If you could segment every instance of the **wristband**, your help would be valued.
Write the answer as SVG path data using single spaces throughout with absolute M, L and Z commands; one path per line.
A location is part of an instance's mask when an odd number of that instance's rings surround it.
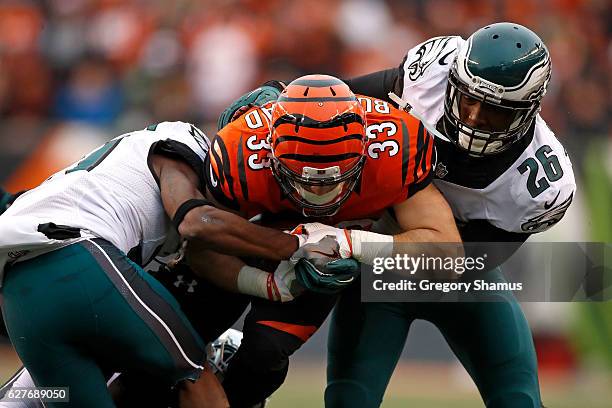
M 352 249 L 352 257 L 365 264 L 373 265 L 375 258 L 385 258 L 393 256 L 393 245 L 394 239 L 392 235 L 388 235 L 380 234 L 368 231 L 356 230 L 351 230 L 350 232 Z
M 187 213 L 193 209 L 197 207 L 208 205 L 214 205 L 210 201 L 203 199 L 189 199 L 179 206 L 172 220 L 173 225 L 178 231 L 179 227 Z
M 245 265 L 240 269 L 237 279 L 237 288 L 240 293 L 270 300 L 275 298 L 275 294 L 273 288 L 269 288 L 269 283 L 268 283 L 271 273 L 262 270 L 251 266 Z

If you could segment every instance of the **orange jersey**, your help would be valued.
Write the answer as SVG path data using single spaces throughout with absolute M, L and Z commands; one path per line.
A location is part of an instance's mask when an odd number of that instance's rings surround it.
M 338 212 L 326 221 L 333 224 L 345 221 L 379 218 L 385 210 L 404 201 L 430 183 L 432 178 L 432 158 L 434 154 L 433 139 L 420 121 L 403 111 L 393 107 L 387 102 L 369 97 L 357 96 L 366 111 L 367 156 L 361 177 L 347 201 L 343 203 Z M 262 107 L 253 108 L 221 130 L 213 140 L 206 164 L 208 189 L 219 203 L 230 209 L 237 211 L 249 218 L 261 213 L 300 212 L 284 194 L 270 168 L 270 147 L 268 140 L 271 104 Z M 320 146 L 322 152 L 326 146 Z

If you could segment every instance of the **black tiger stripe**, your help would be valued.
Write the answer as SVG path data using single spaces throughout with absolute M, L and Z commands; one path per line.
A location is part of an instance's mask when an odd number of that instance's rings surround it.
M 215 143 L 218 147 L 219 143 L 218 142 L 219 137 L 217 136 L 213 141 L 213 148 L 210 149 L 210 154 L 213 158 L 217 166 L 217 170 L 216 175 L 218 178 L 218 182 L 221 186 L 225 181 L 224 173 L 222 170 L 222 166 L 223 168 L 224 164 L 215 147 Z
M 330 78 L 328 79 L 297 79 L 292 82 L 291 85 L 297 85 L 311 87 L 325 87 L 337 85 L 344 85 L 344 82 L 336 78 Z
M 419 127 L 417 141 L 417 153 L 415 161 L 414 178 L 408 188 L 408 198 L 420 191 L 429 185 L 433 179 L 434 172 L 432 171 L 430 157 L 428 154 L 430 147 L 434 148 L 433 140 L 425 130 L 423 124 L 420 122 Z M 420 179 L 417 178 L 417 174 L 420 167 L 423 173 Z
M 428 159 L 429 143 L 431 142 L 431 138 L 426 136 L 428 136 L 428 135 L 427 131 L 424 132 L 425 136 L 425 144 L 423 148 L 423 154 L 421 162 L 421 169 L 423 174 L 426 174 L 429 160 Z
M 279 156 L 278 158 L 281 159 L 295 160 L 299 161 L 317 163 L 325 163 L 336 162 L 350 159 L 352 158 L 361 157 L 361 154 L 357 153 L 344 153 L 346 154 L 330 155 L 315 155 L 293 154 L 284 154 Z
M 408 173 L 408 169 L 410 161 L 410 141 L 409 132 L 406 125 L 405 121 L 401 119 L 402 139 L 402 184 L 406 184 L 407 180 L 406 180 Z
M 424 154 L 423 148 L 424 144 L 424 130 L 423 123 L 419 122 L 417 137 L 417 149 L 415 157 L 414 165 L 413 178 L 412 183 L 416 183 L 418 179 L 418 171 L 422 161 Z
M 316 140 L 308 139 L 298 136 L 286 135 L 278 137 L 275 142 L 275 147 L 284 142 L 295 141 L 307 144 L 318 145 L 328 145 L 350 140 L 362 140 L 364 136 L 360 134 L 352 134 L 329 140 Z
M 211 149 L 206 157 L 205 162 L 205 168 L 209 171 L 206 174 L 206 182 L 208 191 L 213 195 L 214 199 L 224 207 L 235 210 L 239 210 L 239 205 L 236 200 L 232 200 L 225 195 L 222 190 L 221 178 L 223 177 L 223 173 L 217 174 L 217 172 L 214 172 L 214 176 L 209 173 L 214 171 L 210 162 L 213 150 Z M 212 178 L 217 177 L 217 184 L 214 186 Z M 219 163 L 219 159 L 216 157 L 217 163 Z
M 248 200 L 248 190 L 246 174 L 244 158 L 243 145 L 243 140 L 242 136 L 240 136 L 238 152 L 237 153 L 239 179 L 239 181 L 244 200 Z
M 216 201 L 217 201 L 225 207 L 232 209 L 239 209 L 239 205 L 234 193 L 230 166 L 229 157 L 227 150 L 221 138 L 217 135 L 212 142 L 213 146 L 209 151 L 209 153 L 206 158 L 205 168 L 208 170 L 206 177 L 208 189 L 213 195 Z M 210 160 L 215 160 L 217 167 L 217 171 L 214 173 L 217 178 L 217 183 L 214 187 L 210 172 L 214 171 Z M 233 197 L 227 197 L 223 191 L 222 187 L 227 181 L 231 196 Z M 220 157 L 215 147 L 215 143 L 221 153 Z
M 357 100 L 355 96 L 340 96 L 332 97 L 334 96 L 328 97 L 289 97 L 281 95 L 278 99 L 278 102 L 332 102 L 351 101 L 355 101 Z
M 421 180 L 418 182 L 414 182 L 409 185 L 408 190 L 407 198 L 413 197 L 412 196 L 425 188 L 430 184 L 433 179 L 434 172 L 433 171 L 429 171 L 425 177 Z
M 316 120 L 304 115 L 298 114 L 287 114 L 280 117 L 274 122 L 273 127 L 277 127 L 284 124 L 288 124 L 302 127 L 320 129 L 327 129 L 341 126 L 345 126 L 352 123 L 358 123 L 364 126 L 364 119 L 359 115 L 355 113 L 343 113 L 342 115 L 336 116 L 329 120 L 323 121 Z
M 226 181 L 229 191 L 233 200 L 237 200 L 237 198 L 233 188 L 233 177 L 231 173 L 230 158 L 226 147 L 221 137 L 218 137 L 217 140 L 219 148 L 221 152 L 223 168 L 224 177 Z

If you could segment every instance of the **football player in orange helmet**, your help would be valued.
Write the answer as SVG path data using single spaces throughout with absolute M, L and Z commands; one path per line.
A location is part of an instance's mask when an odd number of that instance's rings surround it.
M 280 97 L 272 110 L 270 138 L 271 158 L 271 170 L 286 196 L 307 216 L 330 216 L 335 214 L 343 203 L 348 199 L 360 176 L 366 159 L 365 152 L 367 140 L 365 132 L 365 112 L 358 100 L 348 87 L 330 79 L 301 79 L 293 82 Z M 315 86 L 325 81 L 335 86 Z M 312 99 L 316 99 L 316 103 L 304 103 Z M 334 103 L 325 102 L 326 97 Z
M 330 253 L 337 252 L 344 257 L 352 257 L 365 264 L 372 264 L 374 258 L 392 255 L 392 242 L 461 242 L 450 209 L 431 181 L 434 154 L 432 137 L 417 119 L 381 100 L 355 95 L 343 81 L 327 75 L 309 75 L 294 80 L 280 94 L 275 102 L 252 108 L 220 130 L 212 142 L 206 165 L 209 199 L 248 218 L 262 213 L 277 221 L 282 214 L 293 222 L 301 218 L 317 223 L 305 224 L 301 230 L 310 241 L 318 243 L 321 238 L 332 236 L 335 245 L 329 245 Z M 267 397 L 282 384 L 287 373 L 289 356 L 311 337 L 326 318 L 336 301 L 335 293 L 351 281 L 327 280 L 326 276 L 310 275 L 299 279 L 302 285 L 319 291 L 307 291 L 293 301 L 281 304 L 255 299 L 245 321 L 243 344 L 229 366 L 223 385 L 232 407 L 248 407 Z M 393 236 L 366 230 L 389 209 L 393 209 L 402 233 Z M 242 271 L 249 271 L 245 264 L 238 275 L 227 274 L 226 289 L 248 293 L 251 287 L 261 287 L 266 279 L 243 278 Z M 198 258 L 206 265 L 194 265 L 202 270 L 211 265 L 212 256 Z M 237 260 L 221 256 L 220 264 L 229 265 Z M 319 223 L 347 226 L 347 230 L 327 226 Z M 285 292 L 284 300 L 291 299 Z
M 436 36 L 410 48 L 399 66 L 345 81 L 353 91 L 376 98 L 401 103 L 436 129 L 437 168 L 434 181 L 453 209 L 464 242 L 503 242 L 508 244 L 488 254 L 489 278 L 503 280 L 499 266 L 532 234 L 546 230 L 562 219 L 574 196 L 576 185 L 568 153 L 538 112 L 552 73 L 550 55 L 542 39 L 528 28 L 508 21 L 482 27 L 466 39 L 456 36 Z M 413 320 L 425 319 L 438 327 L 476 384 L 486 407 L 514 406 L 539 407 L 541 403 L 535 350 L 527 320 L 512 292 L 503 292 L 496 303 L 449 303 L 395 304 L 359 303 L 360 292 L 351 289 L 344 293 L 332 320 L 328 359 L 328 385 L 325 396 L 326 407 L 360 406 L 375 407 L 379 406 Z M 283 88 L 279 81 L 271 81 L 233 103 L 220 117 L 221 122 L 229 120 L 247 103 L 260 105 Z M 374 359 L 371 351 L 385 350 Z M 381 337 L 380 330 L 395 327 Z M 503 336 L 489 335 L 504 332 Z

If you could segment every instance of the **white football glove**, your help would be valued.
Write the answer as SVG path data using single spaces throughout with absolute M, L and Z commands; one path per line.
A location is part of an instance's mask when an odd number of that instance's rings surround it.
M 268 300 L 275 301 L 288 302 L 293 300 L 305 290 L 297 281 L 295 270 L 295 263 L 288 261 L 281 261 L 274 273 L 269 273 L 267 284 Z
M 306 223 L 296 227 L 291 233 L 298 236 L 299 242 L 299 247 L 290 260 L 295 263 L 301 258 L 311 258 L 306 253 L 317 253 L 317 245 L 326 237 L 330 237 L 338 244 L 338 248 L 333 251 L 329 251 L 329 245 L 322 245 L 321 251 L 320 255 L 326 256 L 332 259 L 349 258 L 353 255 L 351 239 L 351 235 L 349 230 L 337 228 L 320 223 Z

